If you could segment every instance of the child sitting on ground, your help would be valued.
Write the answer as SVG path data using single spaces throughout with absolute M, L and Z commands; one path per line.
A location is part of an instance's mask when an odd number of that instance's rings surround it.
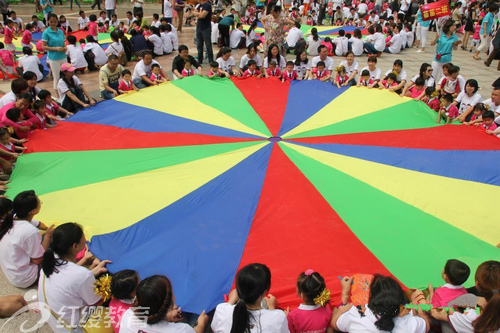
M 248 67 L 243 74 L 242 77 L 255 77 L 260 78 L 262 77 L 262 73 L 257 69 L 257 64 L 255 60 L 249 60 L 247 64 Z
M 441 275 L 446 283 L 445 285 L 436 289 L 431 299 L 431 303 L 433 307 L 446 307 L 450 301 L 464 294 L 467 294 L 467 290 L 461 285 L 466 282 L 470 274 L 470 269 L 467 264 L 455 259 L 449 259 L 446 263 Z M 432 289 L 433 289 L 431 285 L 429 285 L 429 290 L 432 295 Z
M 61 106 L 55 102 L 53 101 L 52 96 L 50 91 L 46 90 L 41 90 L 38 94 L 38 98 L 46 103 L 47 112 L 58 119 L 65 119 L 72 115 L 74 114 L 65 109 Z
M 153 64 L 152 67 L 152 73 L 150 79 L 152 81 L 157 84 L 159 84 L 167 81 L 166 78 L 163 77 L 161 73 L 161 69 L 159 65 L 160 64 Z
M 328 305 L 330 292 L 326 288 L 324 278 L 318 273 L 311 269 L 309 269 L 299 275 L 296 285 L 299 298 L 304 302 L 299 305 L 298 309 L 292 310 L 288 315 L 288 327 L 291 333 L 300 332 L 329 332 L 330 323 L 332 311 Z
M 182 71 L 181 70 L 181 75 L 184 77 L 186 77 L 195 75 L 194 68 L 193 70 L 191 62 L 189 59 L 185 59 L 187 60 L 184 60 L 184 67 Z
M 36 100 L 34 103 L 33 108 L 35 115 L 37 119 L 36 121 L 33 121 L 33 125 L 34 129 L 44 129 L 51 128 L 57 125 L 57 123 L 55 119 L 53 117 L 52 122 L 47 122 L 49 116 L 50 117 L 50 113 L 47 113 L 47 109 L 46 104 L 44 101 L 40 100 Z
M 126 93 L 133 90 L 137 91 L 139 90 L 133 83 L 132 78 L 131 80 L 132 75 L 130 71 L 131 70 L 125 69 L 122 73 L 122 80 L 119 85 L 118 88 L 119 93 L 122 94 Z
M 11 141 L 12 141 L 11 137 L 7 128 L 0 128 L 0 148 L 2 152 L 1 157 L 6 160 L 13 163 L 17 160 L 18 154 L 22 152 L 28 148 L 26 148 L 18 145 L 14 145 Z
M 230 74 L 223 71 L 219 68 L 219 63 L 215 61 L 211 61 L 213 62 L 210 62 L 210 69 L 208 73 L 208 77 L 210 78 L 219 77 L 225 77 L 227 73 L 227 77 L 231 77 L 228 75 Z
M 453 103 L 454 100 L 452 95 L 451 94 L 447 94 L 442 96 L 440 100 L 441 104 L 441 105 L 440 109 L 438 113 L 438 117 L 436 121 L 436 123 L 440 123 L 443 118 L 446 122 L 446 124 L 456 121 L 459 116 L 459 112 L 458 109 Z
M 393 73 L 389 73 L 386 78 L 385 80 L 381 80 L 378 84 L 379 89 L 388 89 L 392 87 L 398 86 L 398 84 L 396 81 L 397 78 L 395 74 Z
M 337 73 L 334 84 L 336 84 L 338 88 L 341 88 L 342 85 L 348 81 L 348 77 L 346 68 L 342 65 L 338 67 L 335 70 Z
M 423 93 L 425 93 L 425 81 L 423 78 L 419 77 L 415 80 L 415 84 L 406 92 L 406 96 L 409 97 L 416 99 Z
M 482 118 L 482 122 L 480 123 L 476 123 L 475 126 L 478 127 L 480 126 L 486 130 L 488 134 L 493 134 L 493 133 L 497 128 L 498 127 L 494 121 L 495 117 L 495 115 L 493 111 L 488 110 L 483 113 Z
M 267 76 L 270 77 L 276 77 L 280 78 L 282 73 L 281 72 L 281 71 L 278 67 L 277 69 L 277 64 L 275 60 L 271 60 L 269 63 L 267 71 Z
M 371 78 L 370 76 L 370 72 L 366 69 L 361 71 L 361 77 L 358 83 L 357 82 L 357 87 L 363 86 L 366 87 L 370 88 L 372 87 L 374 82 Z
M 14 135 L 19 139 L 24 139 L 28 137 L 30 133 L 30 129 L 33 123 L 27 121 L 23 121 L 23 116 L 20 109 L 16 107 L 14 107 L 6 111 L 5 117 L 0 123 L 1 126 L 9 126 L 9 124 L 15 124 L 14 130 Z
M 433 110 L 437 112 L 439 112 L 440 106 L 440 97 L 439 90 L 437 90 L 432 87 L 427 87 L 425 93 L 428 99 L 427 103 L 426 104 Z
M 290 82 L 294 80 L 300 80 L 300 79 L 297 74 L 297 73 L 294 69 L 294 63 L 293 61 L 289 61 L 286 63 L 286 67 L 285 70 L 282 74 L 282 82 Z
M 320 60 L 317 64 L 317 67 L 312 70 L 313 79 L 317 79 L 323 82 L 328 81 L 330 78 L 330 73 L 326 68 L 325 62 L 321 61 Z
M 482 122 L 482 116 L 483 114 L 487 109 L 484 103 L 478 103 L 474 106 L 473 110 L 473 114 L 471 117 L 470 121 L 462 123 L 465 125 L 471 125 L 473 124 Z

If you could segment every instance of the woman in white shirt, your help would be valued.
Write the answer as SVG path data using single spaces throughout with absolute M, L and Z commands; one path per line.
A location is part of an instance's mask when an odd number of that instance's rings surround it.
M 135 301 L 132 308 L 128 309 L 123 315 L 120 322 L 120 333 L 154 332 L 191 333 L 203 333 L 208 322 L 208 318 L 204 310 L 198 318 L 197 324 L 193 329 L 189 324 L 176 322 L 180 316 L 180 309 L 175 304 L 175 299 L 174 294 L 170 280 L 164 276 L 156 275 L 147 278 L 141 281 L 137 288 Z M 148 311 L 145 315 L 145 310 Z
M 38 266 L 42 261 L 42 257 L 50 242 L 53 231 L 53 225 L 48 229 L 43 240 L 39 230 L 32 222 L 35 215 L 38 214 L 41 208 L 41 202 L 33 190 L 20 192 L 15 198 L 13 202 L 13 210 L 7 214 L 0 227 L 0 254 L 0 265 L 3 271 L 10 283 L 19 288 L 27 288 L 37 281 L 39 271 Z
M 304 49 L 301 53 L 296 55 L 296 58 L 294 64 L 294 69 L 297 73 L 301 80 L 305 80 L 312 79 L 311 66 L 311 61 L 308 60 L 307 54 L 305 50 Z
M 249 60 L 253 60 L 255 61 L 259 71 L 263 72 L 262 60 L 260 56 L 257 53 L 257 48 L 254 44 L 250 44 L 245 55 L 242 56 L 239 67 L 240 74 L 241 76 L 248 67 L 247 65 Z
M 235 65 L 235 61 L 231 54 L 232 54 L 231 49 L 228 47 L 223 47 L 218 53 L 216 57 L 216 61 L 219 65 L 219 68 L 223 71 L 227 72 L 231 75 L 238 75 L 238 72 L 236 70 Z
M 89 107 L 90 105 L 94 106 L 96 102 L 90 95 L 76 75 L 74 75 L 75 68 L 68 63 L 64 63 L 61 67 L 61 77 L 57 85 L 57 89 L 62 107 L 71 112 L 76 112 L 81 109 Z
M 321 39 L 319 36 L 316 28 L 312 28 L 311 31 L 311 35 L 307 37 L 307 42 L 306 40 L 307 46 L 307 54 L 311 56 L 317 56 L 318 54 L 318 48 L 321 44 Z
M 66 223 L 57 227 L 54 231 L 51 244 L 43 256 L 42 265 L 38 287 L 38 301 L 46 304 L 52 310 L 47 323 L 54 332 L 83 332 L 80 323 L 86 321 L 81 316 L 86 307 L 102 303 L 100 297 L 95 294 L 94 289 L 95 276 L 107 271 L 105 266 L 110 260 L 94 260 L 88 269 L 82 266 L 92 259 L 92 254 L 86 250 L 83 258 L 77 263 L 77 254 L 86 249 L 86 239 L 81 226 L 75 223 Z
M 470 79 L 466 81 L 465 88 L 457 97 L 453 103 L 456 105 L 460 104 L 459 109 L 460 116 L 459 119 L 461 122 L 466 121 L 468 117 L 473 111 L 474 106 L 478 103 L 482 103 L 482 98 L 478 91 L 479 88 L 478 83 L 475 79 Z
M 342 61 L 339 66 L 344 66 L 346 70 L 348 78 L 347 82 L 346 83 L 342 85 L 349 86 L 354 86 L 357 84 L 356 79 L 359 69 L 359 65 L 354 59 L 354 54 L 351 50 L 346 53 L 346 60 Z M 334 82 L 333 80 L 334 83 L 338 74 L 336 71 L 334 75 Z
M 354 333 L 379 332 L 408 333 L 424 333 L 429 331 L 429 323 L 424 314 L 420 316 L 413 315 L 411 311 L 400 309 L 408 302 L 400 285 L 391 277 L 386 277 L 379 275 L 375 275 L 370 285 L 370 293 L 368 304 L 357 307 L 349 303 L 352 277 L 345 277 L 341 280 L 342 290 L 342 306 L 335 308 L 332 314 L 332 327 L 337 331 Z
M 276 299 L 271 295 L 267 296 L 270 288 L 271 278 L 271 274 L 269 268 L 262 264 L 251 264 L 244 267 L 237 273 L 236 282 L 236 289 L 230 293 L 229 302 L 217 305 L 211 326 L 213 333 L 248 332 L 255 333 L 260 332 L 289 333 L 287 318 L 283 311 L 279 310 L 275 310 L 277 303 Z M 266 302 L 268 309 L 262 309 L 262 300 Z
M 119 58 L 124 52 L 123 46 L 120 41 L 119 38 L 117 31 L 113 31 L 110 35 L 112 42 L 107 48 L 105 51 L 106 56 L 108 56 L 112 54 L 117 56 Z

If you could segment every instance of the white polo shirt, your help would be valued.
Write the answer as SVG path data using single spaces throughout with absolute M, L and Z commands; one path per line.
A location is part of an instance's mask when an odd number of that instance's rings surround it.
M 321 60 L 320 57 L 321 56 L 317 56 L 312 59 L 312 65 L 311 63 L 312 68 L 316 68 L 319 61 L 324 61 L 325 65 L 325 69 L 329 71 L 333 71 L 334 67 L 334 60 L 331 58 L 327 56 L 325 60 Z

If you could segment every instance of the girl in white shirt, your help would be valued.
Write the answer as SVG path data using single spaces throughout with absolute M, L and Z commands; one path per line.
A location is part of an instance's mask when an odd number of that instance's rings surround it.
M 311 30 L 311 34 L 307 39 L 307 51 L 308 55 L 315 56 L 319 55 L 318 54 L 318 48 L 321 44 L 321 40 L 319 36 L 316 28 L 312 28 Z
M 289 333 L 287 320 L 283 311 L 275 309 L 277 302 L 275 297 L 271 295 L 267 296 L 270 288 L 271 278 L 271 274 L 269 268 L 262 264 L 251 264 L 244 267 L 237 273 L 236 282 L 236 290 L 231 291 L 228 303 L 222 303 L 217 306 L 211 326 L 213 333 L 248 332 L 254 333 L 262 332 Z M 264 299 L 268 309 L 262 309 L 262 303 Z
M 95 294 L 94 290 L 95 276 L 107 271 L 105 266 L 110 260 L 94 260 L 88 269 L 84 267 L 90 261 L 93 256 L 86 248 L 86 239 L 81 226 L 75 223 L 66 223 L 57 227 L 54 231 L 51 244 L 43 256 L 42 268 L 38 285 L 38 301 L 46 304 L 52 311 L 47 322 L 54 332 L 83 332 L 80 326 L 81 314 L 89 311 L 81 311 L 91 305 L 99 305 L 101 301 L 100 297 Z M 77 253 L 86 250 L 83 258 L 77 263 Z
M 39 271 L 38 266 L 42 261 L 42 257 L 49 244 L 54 230 L 52 225 L 47 231 L 43 241 L 40 233 L 36 226 L 32 223 L 33 217 L 38 214 L 41 208 L 41 202 L 33 190 L 20 192 L 15 198 L 13 202 L 13 210 L 9 212 L 3 221 L 0 227 L 0 262 L 0 266 L 10 283 L 19 288 L 28 288 L 37 280 Z
M 109 55 L 115 55 L 119 58 L 124 52 L 123 46 L 120 41 L 118 35 L 117 31 L 113 31 L 110 35 L 112 42 L 107 48 L 104 53 L 109 57 Z
M 475 79 L 470 79 L 466 81 L 465 89 L 457 97 L 453 103 L 457 106 L 460 104 L 459 109 L 460 116 L 459 119 L 461 122 L 465 121 L 468 116 L 472 113 L 475 105 L 482 102 L 482 98 L 478 91 L 479 88 L 478 83 Z
M 353 38 L 349 38 L 349 42 L 351 45 L 351 49 L 355 56 L 360 56 L 362 55 L 364 50 L 363 51 L 364 44 L 362 38 L 362 34 L 360 29 L 355 29 L 353 32 Z
M 137 288 L 135 301 L 132 308 L 130 308 L 124 313 L 120 323 L 120 333 L 129 333 L 146 332 L 157 333 L 161 332 L 184 333 L 189 333 L 193 332 L 200 333 L 204 332 L 205 327 L 208 322 L 208 318 L 204 310 L 198 318 L 197 325 L 193 328 L 187 324 L 177 322 L 182 319 L 180 309 L 175 304 L 175 299 L 174 294 L 170 280 L 164 276 L 156 275 L 147 278 L 140 282 Z M 144 308 L 148 311 L 145 315 Z
M 148 39 L 153 45 L 153 58 L 159 56 L 163 55 L 163 44 L 158 27 L 152 26 L 150 28 L 151 35 L 145 37 L 147 41 Z

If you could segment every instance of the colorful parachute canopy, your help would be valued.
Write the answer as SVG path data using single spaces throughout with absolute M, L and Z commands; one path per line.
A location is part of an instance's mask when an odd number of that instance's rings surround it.
M 172 280 L 179 305 L 186 311 L 197 313 L 214 308 L 230 290 L 238 268 L 252 262 L 262 262 L 270 267 L 273 275 L 271 291 L 284 307 L 299 304 L 295 289 L 297 275 L 307 269 L 320 271 L 336 299 L 341 291 L 337 277 L 356 273 L 393 275 L 408 288 L 442 284 L 441 272 L 447 259 L 454 258 L 465 261 L 473 270 L 483 261 L 499 257 L 500 224 L 487 198 L 500 198 L 500 140 L 473 127 L 435 124 L 436 115 L 425 104 L 385 91 L 355 87 L 339 89 L 331 84 L 317 81 L 295 81 L 290 84 L 274 79 L 210 79 L 197 76 L 130 93 L 83 111 L 52 129 L 34 132 L 28 144 L 28 153 L 19 158 L 12 177 L 11 197 L 24 190 L 34 189 L 44 203 L 39 218 L 46 223 L 74 221 L 82 224 L 91 240 L 90 249 L 99 258 L 113 260 L 108 270 L 137 269 L 142 278 L 155 274 L 165 274 Z M 473 285 L 473 274 L 466 285 Z

